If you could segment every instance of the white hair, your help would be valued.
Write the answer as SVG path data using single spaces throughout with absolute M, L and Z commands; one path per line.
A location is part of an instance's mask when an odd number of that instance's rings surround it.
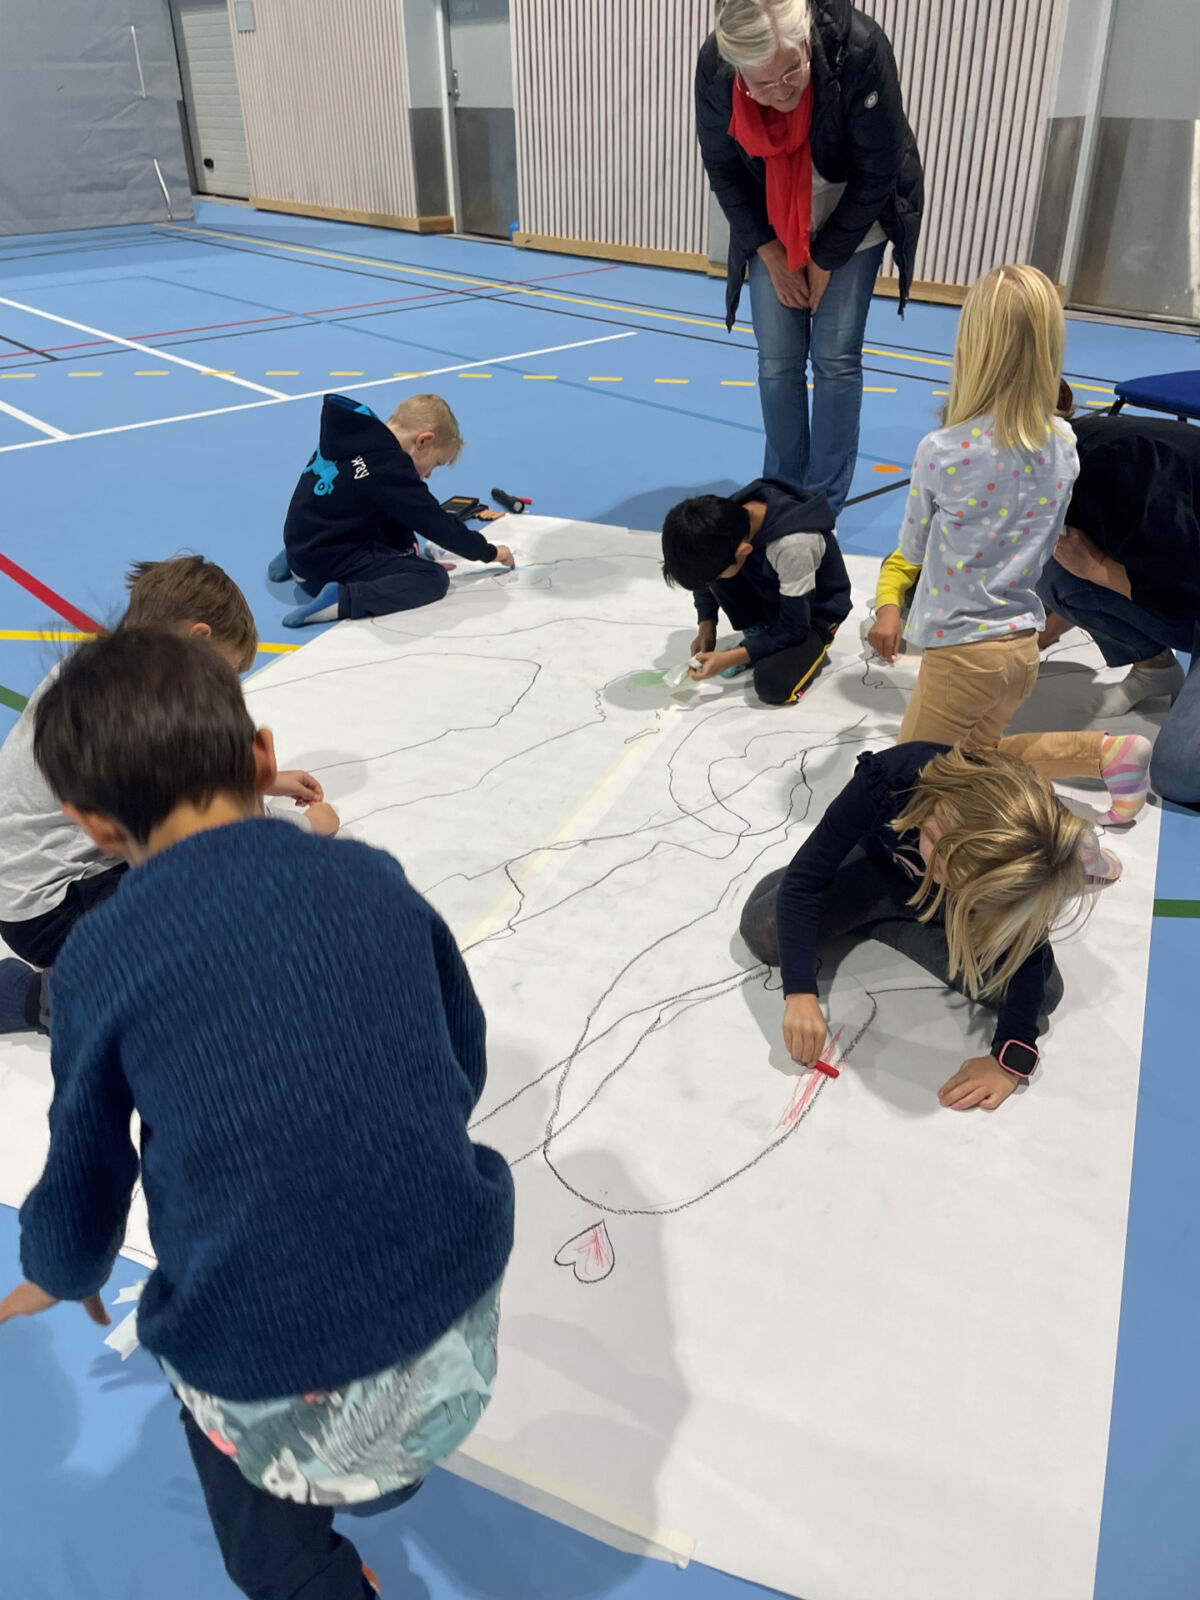
M 716 0 L 715 27 L 718 50 L 723 59 L 737 68 L 758 67 L 769 61 L 783 48 L 799 48 L 808 44 L 812 23 L 809 0 Z

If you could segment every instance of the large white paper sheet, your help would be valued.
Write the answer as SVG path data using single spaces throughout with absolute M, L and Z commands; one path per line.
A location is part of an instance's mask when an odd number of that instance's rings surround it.
M 661 674 L 686 659 L 693 630 L 688 597 L 662 585 L 654 536 L 528 517 L 513 529 L 518 571 L 459 573 L 446 602 L 417 613 L 340 626 L 250 684 L 249 703 L 288 763 L 316 770 L 352 834 L 391 850 L 455 928 L 489 1017 L 489 1082 L 475 1129 L 515 1164 L 519 1237 L 505 1288 L 501 1385 L 462 1468 L 624 1543 L 702 1560 L 809 1600 L 1085 1600 L 1092 1594 L 1115 1349 L 1157 833 L 1154 810 L 1117 843 L 1126 876 L 1099 896 L 1085 931 L 1058 947 L 1067 992 L 1036 1082 L 993 1115 L 942 1112 L 933 1091 L 966 1057 L 987 1050 L 989 1019 L 873 943 L 830 965 L 828 1007 L 850 1056 L 836 1081 L 800 1074 L 781 1048 L 778 978 L 754 966 L 737 937 L 738 913 L 757 878 L 787 861 L 864 750 L 893 742 L 917 660 L 888 669 L 864 659 L 858 626 L 878 563 L 852 559 L 857 605 L 822 676 L 800 706 L 772 711 L 757 704 L 747 680 L 673 697 Z M 1077 633 L 1056 650 L 1021 725 L 1050 726 L 1079 710 L 1099 659 Z M 14 1058 L 31 1047 L 0 1045 L 0 1087 L 6 1124 Z M 35 1095 L 20 1108 L 29 1150 Z

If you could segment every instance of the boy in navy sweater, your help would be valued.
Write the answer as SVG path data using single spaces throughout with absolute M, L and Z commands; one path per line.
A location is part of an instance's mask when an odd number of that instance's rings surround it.
M 253 728 L 234 671 L 210 651 L 171 634 L 131 630 L 85 645 L 69 659 L 38 705 L 34 754 L 65 809 L 105 851 L 125 853 L 134 869 L 72 932 L 53 970 L 55 1097 L 46 1169 L 20 1213 L 23 1283 L 0 1304 L 0 1322 L 74 1299 L 104 1324 L 100 1294 L 121 1243 L 140 1161 L 129 1136 L 131 1111 L 142 1117 L 141 1175 L 158 1265 L 141 1298 L 137 1331 L 181 1398 L 186 1433 L 230 1577 L 257 1600 L 319 1594 L 323 1600 L 367 1600 L 373 1592 L 353 1546 L 332 1531 L 333 1510 L 398 1501 L 463 1440 L 487 1404 L 494 1375 L 498 1285 L 512 1245 L 513 1187 L 504 1159 L 466 1134 L 485 1079 L 485 1021 L 451 934 L 389 856 L 358 843 L 319 838 L 262 816 L 260 799 L 276 772 L 270 732 Z M 299 897 L 322 905 L 321 940 L 282 939 Z
M 445 597 L 449 583 L 447 567 L 422 557 L 425 540 L 470 560 L 514 565 L 509 548 L 492 544 L 444 510 L 425 484 L 434 469 L 455 462 L 464 444 L 455 417 L 446 402 L 435 394 L 409 396 L 384 424 L 369 408 L 342 394 L 324 397 L 319 446 L 302 473 L 288 509 L 284 533 L 285 547 L 267 569 L 271 581 L 285 581 L 290 574 L 311 599 L 283 617 L 284 626 L 297 627 L 340 619 L 382 615 L 427 605 Z
M 706 494 L 680 503 L 666 515 L 662 538 L 664 578 L 693 591 L 700 627 L 691 649 L 699 663 L 690 673 L 697 681 L 715 676 L 734 677 L 753 667 L 755 691 L 766 704 L 781 705 L 797 701 L 824 664 L 834 633 L 851 609 L 850 583 L 834 531 L 834 518 L 824 495 L 809 496 L 779 480 L 759 479 L 729 498 Z M 715 651 L 718 610 L 724 610 L 732 626 L 743 634 L 740 648 Z

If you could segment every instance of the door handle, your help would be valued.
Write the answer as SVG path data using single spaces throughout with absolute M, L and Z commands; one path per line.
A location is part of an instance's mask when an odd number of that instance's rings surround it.
M 451 74 L 450 98 L 457 103 L 460 100 L 461 94 L 459 82 L 459 74 L 457 69 L 452 69 Z

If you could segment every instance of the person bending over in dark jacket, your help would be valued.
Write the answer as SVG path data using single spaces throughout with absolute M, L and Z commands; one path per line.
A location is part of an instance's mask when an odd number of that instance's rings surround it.
M 760 478 L 729 498 L 709 494 L 684 501 L 667 513 L 662 536 L 664 578 L 693 591 L 700 627 L 691 649 L 698 664 L 690 672 L 696 681 L 716 676 L 734 677 L 753 666 L 755 690 L 765 703 L 779 706 L 797 701 L 824 664 L 833 635 L 852 607 L 850 583 L 833 528 L 833 517 L 825 496 L 806 496 L 782 482 Z M 716 651 L 716 628 L 719 609 L 742 634 L 742 645 L 732 650 Z
M 887 37 L 876 22 L 845 0 L 716 0 L 715 29 L 700 51 L 695 80 L 697 128 L 703 163 L 730 230 L 726 308 L 731 329 L 748 272 L 753 325 L 759 352 L 759 388 L 766 439 L 764 477 L 780 477 L 827 496 L 838 515 L 849 493 L 856 461 L 862 391 L 862 347 L 871 297 L 888 241 L 899 276 L 899 306 L 902 311 L 910 288 L 923 207 L 922 163 L 905 114 L 896 64 Z M 814 381 L 810 435 L 808 368 Z
M 311 599 L 282 618 L 287 627 L 388 614 L 427 605 L 444 597 L 450 584 L 445 566 L 423 558 L 426 539 L 468 560 L 513 566 L 511 550 L 493 544 L 444 510 L 425 484 L 434 469 L 455 462 L 464 444 L 454 414 L 441 396 L 426 394 L 407 397 L 385 423 L 366 406 L 342 394 L 324 397 L 319 446 L 302 473 L 288 509 L 284 534 L 285 546 L 268 567 L 270 581 L 283 582 L 291 575 Z

